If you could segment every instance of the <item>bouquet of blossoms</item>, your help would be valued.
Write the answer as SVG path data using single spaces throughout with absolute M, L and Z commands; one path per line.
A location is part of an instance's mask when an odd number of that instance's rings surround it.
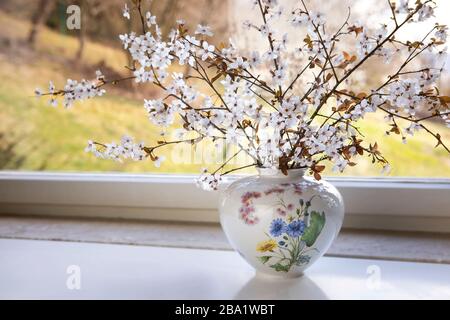
M 37 95 L 49 95 L 51 104 L 56 105 L 61 97 L 66 108 L 75 102 L 103 95 L 105 86 L 123 81 L 132 80 L 144 85 L 149 83 L 161 89 L 161 98 L 145 100 L 144 107 L 151 122 L 165 129 L 178 124 L 179 139 L 168 140 L 164 138 L 151 145 L 135 142 L 132 138 L 123 137 L 120 143 L 105 143 L 89 141 L 87 150 L 99 157 L 117 160 L 124 159 L 162 161 L 160 148 L 175 144 L 224 141 L 229 146 L 234 146 L 236 151 L 214 171 L 204 171 L 198 179 L 199 184 L 206 189 L 216 189 L 222 175 L 253 166 L 278 169 L 286 174 L 291 169 L 305 168 L 318 180 L 327 163 L 332 163 L 333 170 L 342 172 L 346 167 L 355 165 L 355 157 L 366 155 L 383 170 L 389 170 L 389 165 L 375 141 L 366 141 L 357 125 L 367 114 L 376 112 L 385 113 L 386 134 L 396 134 L 405 141 L 407 136 L 423 129 L 435 138 L 437 147 L 450 151 L 439 135 L 424 124 L 424 120 L 435 118 L 450 125 L 448 105 L 450 98 L 439 91 L 435 84 L 442 72 L 446 54 L 447 26 L 436 24 L 419 39 L 401 40 L 396 35 L 408 23 L 420 23 L 433 16 L 436 4 L 429 0 L 387 2 L 391 17 L 376 30 L 371 30 L 362 24 L 350 22 L 350 14 L 335 31 L 327 27 L 325 18 L 321 13 L 310 10 L 304 0 L 298 1 L 298 7 L 285 12 L 276 0 L 253 0 L 254 8 L 262 16 L 259 23 L 246 21 L 243 27 L 251 32 L 256 31 L 267 43 L 267 50 L 261 52 L 250 50 L 240 51 L 232 41 L 227 44 L 212 43 L 213 30 L 204 24 L 189 32 L 184 21 L 178 20 L 175 27 L 166 35 L 162 34 L 155 16 L 146 11 L 143 1 L 135 0 L 124 7 L 123 16 L 128 19 L 135 14 L 140 21 L 142 30 L 119 36 L 124 48 L 132 57 L 131 76 L 119 79 L 108 79 L 98 70 L 95 80 L 69 80 L 63 89 L 58 89 L 50 82 L 49 92 L 43 93 L 37 89 Z M 392 71 L 383 82 L 368 92 L 360 92 L 351 86 L 351 77 L 365 66 L 368 59 L 379 59 L 392 64 Z M 273 28 L 277 20 L 288 21 L 300 30 L 294 34 L 283 34 Z M 243 152 L 251 162 L 226 170 L 230 161 Z M 426 66 L 415 63 L 423 53 L 433 57 Z M 354 47 L 343 46 L 345 37 L 354 43 Z M 390 61 L 394 56 L 402 58 L 398 66 Z

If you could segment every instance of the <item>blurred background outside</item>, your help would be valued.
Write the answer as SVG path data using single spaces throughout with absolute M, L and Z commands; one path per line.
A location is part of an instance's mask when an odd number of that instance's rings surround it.
M 128 57 L 122 47 L 117 35 L 140 30 L 137 19 L 126 20 L 121 16 L 125 0 L 0 0 L 0 170 L 85 172 L 182 173 L 197 173 L 204 167 L 217 168 L 209 148 L 185 149 L 181 151 L 190 153 L 189 161 L 181 161 L 174 154 L 180 151 L 168 149 L 163 153 L 167 160 L 157 169 L 152 161 L 118 163 L 108 160 L 101 160 L 83 151 L 89 139 L 105 142 L 118 141 L 124 133 L 151 144 L 160 139 L 160 129 L 151 124 L 143 107 L 143 99 L 156 98 L 160 92 L 150 84 L 140 85 L 130 82 L 107 88 L 106 96 L 76 104 L 71 110 L 50 107 L 46 99 L 36 99 L 33 92 L 36 87 L 48 88 L 48 80 L 53 80 L 57 88 L 63 87 L 67 78 L 78 79 L 92 79 L 97 69 L 101 69 L 108 79 L 125 77 L 131 73 L 123 66 L 128 65 Z M 166 0 L 149 2 L 148 7 L 166 34 L 178 19 L 184 19 L 191 31 L 198 23 L 210 25 L 214 31 L 213 43 L 227 42 L 230 37 L 241 47 L 253 47 L 267 44 L 261 38 L 242 36 L 240 26 L 245 19 L 257 19 L 257 13 L 251 11 L 250 0 Z M 390 176 L 450 178 L 450 157 L 443 148 L 434 148 L 435 140 L 422 131 L 404 145 L 399 136 L 385 136 L 384 132 L 389 129 L 382 115 L 374 115 L 359 124 L 371 141 L 377 141 L 381 150 L 393 168 Z M 331 25 L 341 24 L 347 13 L 347 6 L 352 8 L 353 19 L 376 25 L 382 17 L 387 20 L 390 12 L 386 2 L 370 0 L 309 1 L 311 8 L 317 3 L 328 18 L 327 23 Z M 361 89 L 373 87 L 382 82 L 391 67 L 374 61 L 352 79 Z M 345 171 L 346 176 L 372 177 L 380 175 L 380 167 L 371 165 L 369 157 L 359 158 L 358 165 Z M 82 23 L 80 30 L 66 30 L 66 9 L 71 3 L 81 7 Z M 450 1 L 440 0 L 436 20 L 443 24 L 449 24 Z M 450 143 L 450 130 L 438 121 L 428 124 L 440 133 L 444 142 Z M 412 26 L 404 31 L 404 36 L 422 35 L 426 30 Z M 448 72 L 441 81 L 440 87 L 443 94 L 450 95 Z M 283 4 L 287 10 L 295 7 L 296 1 L 285 0 Z M 305 34 L 298 34 L 300 42 Z M 291 33 L 291 40 L 296 35 Z

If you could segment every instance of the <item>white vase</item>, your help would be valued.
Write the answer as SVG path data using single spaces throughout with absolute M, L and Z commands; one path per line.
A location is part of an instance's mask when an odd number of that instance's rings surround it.
M 276 170 L 266 169 L 259 169 L 259 174 L 237 180 L 221 193 L 219 208 L 221 225 L 229 241 L 235 250 L 251 265 L 260 273 L 288 277 L 298 277 L 319 258 L 326 252 L 339 232 L 342 225 L 344 214 L 344 207 L 342 198 L 336 188 L 326 181 L 318 181 L 313 178 L 304 175 L 305 171 L 300 169 L 289 170 L 287 176 Z

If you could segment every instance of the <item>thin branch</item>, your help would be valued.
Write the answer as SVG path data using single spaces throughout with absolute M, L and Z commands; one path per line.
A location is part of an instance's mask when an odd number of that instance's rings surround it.
M 229 170 L 221 174 L 222 176 L 236 171 L 251 167 L 254 167 L 258 165 L 257 163 L 252 163 L 254 164 L 251 164 L 240 167 Z
M 240 152 L 244 150 L 242 149 L 241 149 L 238 151 L 224 162 L 221 166 L 216 169 L 212 174 L 214 174 L 221 170 L 222 169 L 233 159 L 238 155 L 239 155 Z
M 286 89 L 282 95 L 282 99 L 283 99 L 287 92 L 292 89 L 296 82 L 305 71 L 310 67 L 311 63 L 317 56 L 317 53 L 312 59 L 312 60 L 308 62 L 309 63 L 305 66 L 303 68 L 296 76 L 291 83 Z
M 396 26 L 398 26 L 398 22 L 396 16 L 395 10 L 394 9 L 394 5 L 392 4 L 390 0 L 387 0 L 392 14 L 392 17 Z
M 137 5 L 138 12 L 140 17 L 141 25 L 143 34 L 147 33 L 146 32 L 146 30 L 145 19 L 143 15 L 141 6 L 142 4 L 142 0 L 138 0 Z

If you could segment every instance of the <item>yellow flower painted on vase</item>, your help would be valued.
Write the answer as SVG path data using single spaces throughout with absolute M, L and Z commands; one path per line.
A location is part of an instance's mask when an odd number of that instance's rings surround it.
M 271 239 L 270 240 L 266 240 L 258 243 L 256 249 L 258 252 L 262 252 L 273 251 L 276 247 L 277 249 L 277 243 L 275 240 Z

